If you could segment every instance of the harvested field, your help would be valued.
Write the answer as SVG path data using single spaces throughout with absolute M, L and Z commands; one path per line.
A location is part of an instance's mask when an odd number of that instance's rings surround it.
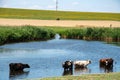
M 27 25 L 40 26 L 52 26 L 67 27 L 120 27 L 120 21 L 111 21 L 97 20 L 75 20 L 77 21 L 73 20 L 58 20 L 60 21 L 54 20 L 41 20 L 27 19 L 7 19 L 1 18 L 0 21 L 0 25 L 4 25 L 15 26 Z

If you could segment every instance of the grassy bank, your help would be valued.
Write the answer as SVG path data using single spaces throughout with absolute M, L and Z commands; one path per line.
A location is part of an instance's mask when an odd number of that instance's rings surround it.
M 52 31 L 48 29 L 41 28 L 29 26 L 23 26 L 17 27 L 13 26 L 15 27 L 4 26 L 0 26 L 0 45 L 8 43 L 19 42 L 33 41 L 38 40 L 45 40 L 49 39 L 54 38 L 55 33 Z
M 100 41 L 113 42 L 120 42 L 120 28 L 94 28 L 96 27 L 90 28 L 63 28 L 57 27 L 59 28 L 51 28 L 53 27 L 49 28 L 55 31 L 55 32 L 60 34 L 62 38 L 72 39 L 76 39 L 89 40 L 96 40 Z
M 60 18 L 62 20 L 111 20 L 120 21 L 120 13 L 106 13 L 90 12 L 75 12 L 63 11 L 59 11 L 55 12 L 57 11 L 45 10 L 34 10 L 20 9 L 4 8 L 0 8 L 0 18 L 11 18 L 26 19 L 34 19 L 49 20 L 55 20 L 56 18 Z
M 36 79 L 24 79 L 27 80 L 120 80 L 120 73 L 108 73 L 106 74 L 89 74 L 78 76 L 70 76 L 58 77 L 50 78 Z
M 100 41 L 113 42 L 120 42 L 120 28 L 94 28 L 96 27 L 90 28 L 70 28 L 66 27 L 68 28 L 58 27 L 48 27 L 32 26 L 19 26 L 15 27 L 14 25 L 14 27 L 4 26 L 0 26 L 0 42 L 1 46 L 3 44 L 15 42 L 21 42 L 30 41 L 43 40 L 47 40 L 53 38 L 54 38 L 54 37 L 56 33 L 60 34 L 61 38 L 68 39 L 73 39 L 90 40 L 96 40 Z

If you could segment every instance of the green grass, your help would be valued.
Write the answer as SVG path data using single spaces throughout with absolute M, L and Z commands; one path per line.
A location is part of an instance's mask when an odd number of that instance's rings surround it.
M 106 74 L 89 74 L 77 76 L 67 76 L 59 77 L 49 78 L 35 79 L 24 79 L 27 80 L 120 80 L 120 73 L 108 73 Z
M 107 13 L 91 12 L 77 12 L 63 11 L 59 11 L 55 12 L 57 11 L 47 10 L 34 10 L 20 9 L 4 8 L 0 8 L 0 18 L 11 18 L 26 19 L 34 19 L 49 20 L 54 20 L 59 17 L 61 20 L 109 20 L 120 21 L 120 13 Z

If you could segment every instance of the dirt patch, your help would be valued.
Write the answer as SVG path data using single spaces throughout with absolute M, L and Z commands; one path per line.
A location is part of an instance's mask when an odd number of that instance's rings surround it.
M 0 18 L 0 25 L 5 25 L 16 26 L 27 25 L 42 26 L 53 26 L 68 27 L 120 27 L 120 21 L 110 21 L 96 20 L 75 20 L 77 21 L 73 20 L 41 20 L 27 19 L 8 19 Z

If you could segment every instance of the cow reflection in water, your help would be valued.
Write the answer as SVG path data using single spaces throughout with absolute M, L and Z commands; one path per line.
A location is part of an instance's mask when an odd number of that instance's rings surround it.
M 105 73 L 113 72 L 113 67 L 112 67 L 100 66 L 100 70 L 103 71 L 103 69 Z
M 63 72 L 63 76 L 69 75 L 73 75 L 73 70 L 64 70 Z
M 15 80 L 19 78 L 26 78 L 29 72 L 30 71 L 24 71 L 24 68 L 29 68 L 31 67 L 27 64 L 17 63 L 13 63 L 9 64 L 10 71 L 9 74 L 10 80 Z
M 29 71 L 17 71 L 11 72 L 10 70 L 10 75 L 9 76 L 10 80 L 15 80 L 21 78 L 19 79 L 23 79 L 27 77 L 29 73 Z
M 86 67 L 84 67 L 80 68 L 82 67 L 77 68 L 79 67 L 75 68 L 74 74 L 75 73 L 76 74 L 89 73 L 92 71 Z

